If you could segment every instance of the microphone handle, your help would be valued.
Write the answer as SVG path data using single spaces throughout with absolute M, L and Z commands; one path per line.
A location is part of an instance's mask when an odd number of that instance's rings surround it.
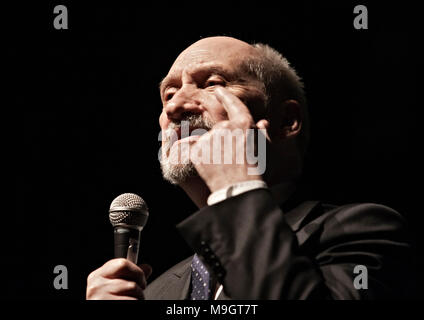
M 141 230 L 125 227 L 120 227 L 118 226 L 114 228 L 114 252 L 115 258 L 125 258 L 136 264 L 138 263 L 139 247 L 139 242 Z

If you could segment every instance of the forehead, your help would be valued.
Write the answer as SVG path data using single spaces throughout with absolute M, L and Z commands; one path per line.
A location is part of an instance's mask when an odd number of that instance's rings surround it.
M 183 71 L 190 73 L 194 73 L 198 71 L 204 71 L 220 73 L 229 76 L 238 74 L 240 62 L 252 55 L 253 49 L 250 45 L 241 42 L 237 43 L 225 41 L 199 41 L 185 50 L 179 55 L 170 69 L 168 74 L 163 80 L 160 87 L 163 88 L 167 84 L 176 81 L 182 77 Z
M 171 69 L 182 66 L 186 66 L 197 63 L 198 64 L 208 62 L 222 58 L 218 56 L 216 52 L 203 48 L 191 48 L 193 49 L 188 48 L 181 53 L 177 58 L 171 68 Z
M 192 45 L 186 49 L 179 55 L 174 63 L 173 67 L 177 65 L 188 64 L 195 62 L 201 62 L 217 60 L 223 63 L 226 62 L 230 62 L 234 60 L 241 59 L 246 56 L 252 54 L 253 48 L 246 43 L 237 40 L 237 41 L 220 40 L 210 39 L 211 40 L 200 41 Z
M 212 69 L 220 70 L 230 72 L 236 70 L 239 62 L 243 60 L 243 54 L 239 52 L 235 52 L 232 50 L 218 50 L 199 48 L 189 48 L 181 53 L 172 66 L 169 71 L 168 76 L 180 76 L 183 70 L 189 72 L 193 72 L 197 70 Z

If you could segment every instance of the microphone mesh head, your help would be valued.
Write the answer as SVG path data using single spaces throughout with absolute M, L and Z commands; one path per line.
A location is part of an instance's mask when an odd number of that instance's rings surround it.
M 114 226 L 121 225 L 125 225 L 131 227 L 139 228 L 143 228 L 147 221 L 148 215 L 148 208 L 144 200 L 139 196 L 135 194 L 131 193 L 124 193 L 119 196 L 113 200 L 110 206 L 109 215 L 110 222 Z
M 145 201 L 139 196 L 135 194 L 131 193 L 124 193 L 115 198 L 112 202 L 109 209 L 113 209 L 117 207 L 127 207 L 131 209 L 138 210 L 148 210 Z

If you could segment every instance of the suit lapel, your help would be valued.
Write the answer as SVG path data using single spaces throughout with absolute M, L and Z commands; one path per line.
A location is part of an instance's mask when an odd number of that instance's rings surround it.
M 285 218 L 287 222 L 294 232 L 298 231 L 300 228 L 305 218 L 319 203 L 319 201 L 305 201 L 293 209 L 284 214 Z M 283 211 L 284 213 L 284 208 Z
M 192 257 L 190 257 L 187 262 L 185 262 L 181 269 L 174 272 L 175 280 L 177 284 L 178 289 L 175 293 L 175 295 L 179 295 L 177 299 L 182 300 L 186 299 L 188 296 L 190 283 L 191 281 L 191 269 L 190 264 L 191 266 Z
M 180 262 L 151 283 L 147 288 L 145 292 L 146 299 L 161 300 L 182 300 L 187 299 L 188 295 L 191 278 L 191 270 L 190 265 L 192 260 L 192 256 Z
M 270 188 L 271 193 L 283 212 L 285 217 L 286 221 L 294 232 L 299 230 L 305 217 L 318 205 L 319 201 L 304 201 L 304 197 L 303 192 L 301 188 L 289 183 L 281 183 Z

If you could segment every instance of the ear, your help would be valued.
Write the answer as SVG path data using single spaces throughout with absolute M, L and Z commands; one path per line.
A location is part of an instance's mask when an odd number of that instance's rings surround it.
M 288 139 L 296 137 L 300 133 L 302 125 L 302 114 L 301 107 L 298 101 L 294 100 L 286 100 L 284 102 L 279 115 L 280 120 L 279 125 L 280 123 L 279 130 L 279 137 L 282 139 Z

